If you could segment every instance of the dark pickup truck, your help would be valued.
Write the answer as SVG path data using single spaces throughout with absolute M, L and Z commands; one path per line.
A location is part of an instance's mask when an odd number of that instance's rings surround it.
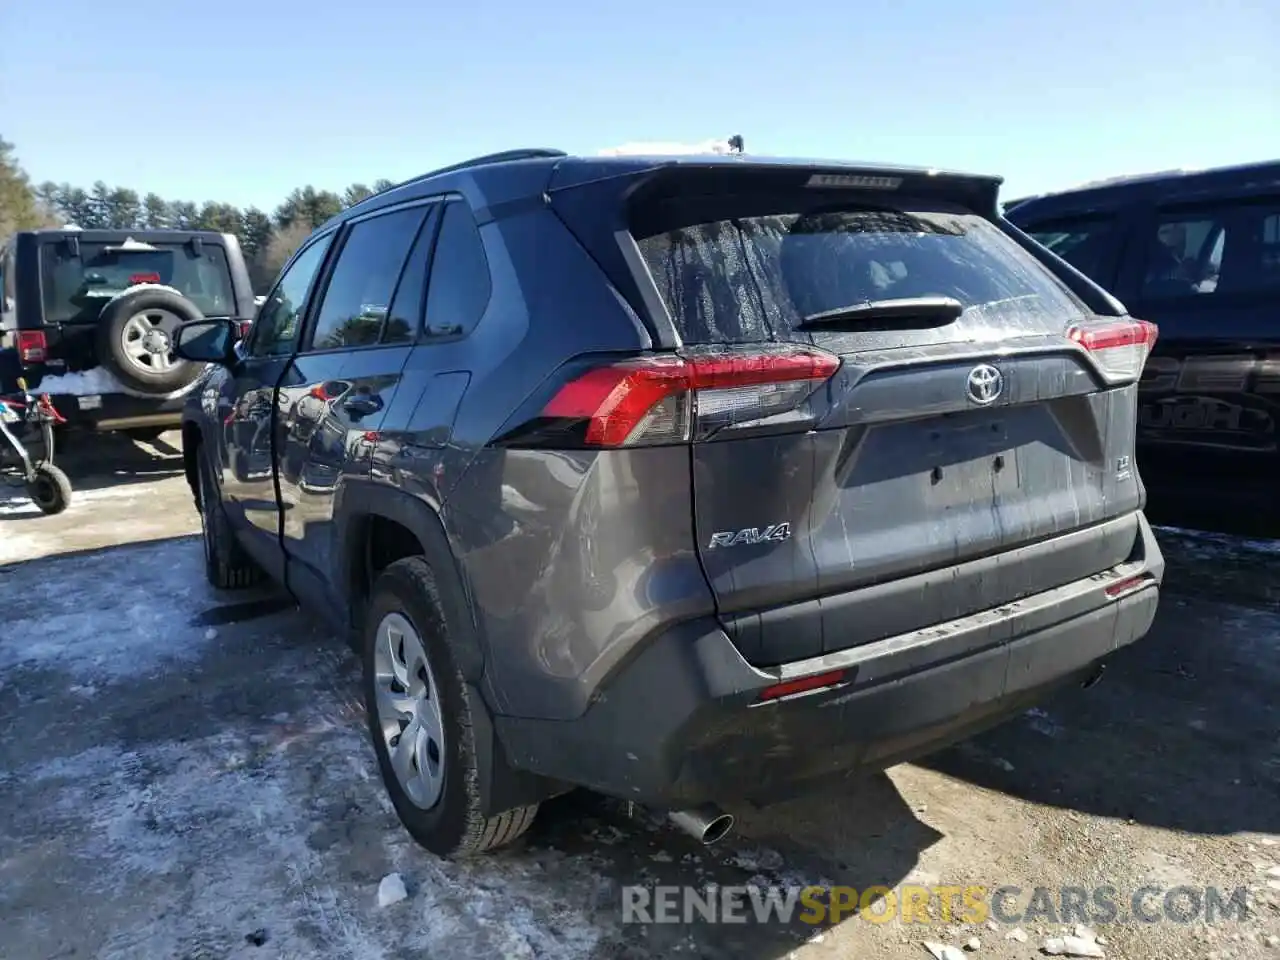
M 33 390 L 50 394 L 58 411 L 73 426 L 154 435 L 179 425 L 183 399 L 205 367 L 180 360 L 172 351 L 172 333 L 180 324 L 205 317 L 230 317 L 247 325 L 255 310 L 254 295 L 242 252 L 235 236 L 208 231 L 135 230 L 82 230 L 67 228 L 18 232 L 0 250 L 0 382 L 24 377 Z
M 1156 323 L 1160 334 L 1141 381 L 1137 462 L 1149 494 L 1147 512 L 1153 522 L 1248 535 L 1280 537 L 1280 502 L 1276 487 L 1280 459 L 1280 161 L 1193 172 L 1177 172 L 1118 179 L 1056 194 L 1022 199 L 1006 205 L 1006 218 L 1119 298 L 1134 316 Z

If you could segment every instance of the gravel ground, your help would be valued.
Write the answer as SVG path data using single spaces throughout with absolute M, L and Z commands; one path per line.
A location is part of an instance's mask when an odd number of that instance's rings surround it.
M 514 849 L 472 864 L 442 864 L 413 845 L 398 825 L 381 789 L 363 727 L 355 660 L 339 639 L 271 593 L 220 595 L 203 584 L 194 510 L 170 450 L 160 446 L 67 458 L 78 493 L 67 515 L 43 518 L 18 499 L 0 504 L 0 921 L 2 958 L 472 958 L 927 958 L 926 941 L 961 948 L 976 936 L 975 957 L 1030 958 L 1074 927 L 1069 888 L 1113 887 L 1120 917 L 1110 924 L 1092 899 L 1086 914 L 1105 956 L 1119 958 L 1280 957 L 1280 623 L 1273 544 L 1162 531 L 1170 562 L 1168 587 L 1153 634 L 1114 661 L 1097 687 L 1068 691 L 996 731 L 918 764 L 901 766 L 836 792 L 761 811 L 739 810 L 739 828 L 725 843 L 705 849 L 648 817 L 591 796 L 575 795 L 547 804 L 528 838 Z M 926 885 L 1019 887 L 1000 922 L 911 924 L 852 916 L 837 924 L 623 924 L 621 887 L 632 884 L 709 885 Z M 1140 922 L 1127 918 L 1131 896 L 1149 884 L 1159 889 L 1143 901 L 1157 909 L 1170 888 L 1249 888 L 1250 910 L 1240 919 Z M 407 900 L 379 908 L 378 882 L 392 871 L 404 877 Z M 1053 891 L 1048 901 L 1030 899 L 1037 886 Z M 1057 912 L 1022 915 L 1035 904 Z

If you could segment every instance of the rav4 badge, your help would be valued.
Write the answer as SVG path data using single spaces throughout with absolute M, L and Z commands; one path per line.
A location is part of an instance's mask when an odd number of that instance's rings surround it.
M 715 532 L 707 545 L 707 549 L 713 549 L 747 544 L 778 543 L 788 540 L 791 535 L 790 522 L 784 522 L 761 528 L 746 528 L 736 531 Z

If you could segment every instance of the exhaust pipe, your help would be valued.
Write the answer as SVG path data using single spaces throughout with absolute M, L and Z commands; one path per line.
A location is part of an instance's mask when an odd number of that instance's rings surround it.
M 704 845 L 710 845 L 722 839 L 730 833 L 735 823 L 734 816 L 713 805 L 708 804 L 697 808 L 673 811 L 668 814 L 669 821 Z
M 1096 670 L 1088 677 L 1081 684 L 1082 689 L 1088 689 L 1099 683 L 1106 668 L 1106 664 L 1098 664 Z

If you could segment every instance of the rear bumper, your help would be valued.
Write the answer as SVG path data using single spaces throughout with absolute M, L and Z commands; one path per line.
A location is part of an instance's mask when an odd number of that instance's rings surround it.
M 494 718 L 510 761 L 521 769 L 626 799 L 667 807 L 746 799 L 762 803 L 790 797 L 855 769 L 881 768 L 923 755 L 1021 712 L 1055 687 L 1089 678 L 1108 655 L 1143 636 L 1153 623 L 1165 564 L 1147 522 L 1141 521 L 1141 544 L 1133 559 L 1104 573 L 958 620 L 776 668 L 760 669 L 747 663 L 718 625 L 708 621 L 687 622 L 655 639 L 614 677 L 583 716 L 571 722 Z M 761 690 L 778 682 L 843 669 L 837 686 L 760 703 Z M 1118 597 L 1107 592 L 1140 577 Z
M 55 407 L 71 426 L 102 431 L 153 428 L 177 428 L 181 423 L 181 415 L 186 399 L 186 395 L 173 398 L 144 398 L 121 394 L 102 394 L 91 399 L 89 407 L 83 404 L 87 398 L 68 395 L 53 395 L 51 398 Z

